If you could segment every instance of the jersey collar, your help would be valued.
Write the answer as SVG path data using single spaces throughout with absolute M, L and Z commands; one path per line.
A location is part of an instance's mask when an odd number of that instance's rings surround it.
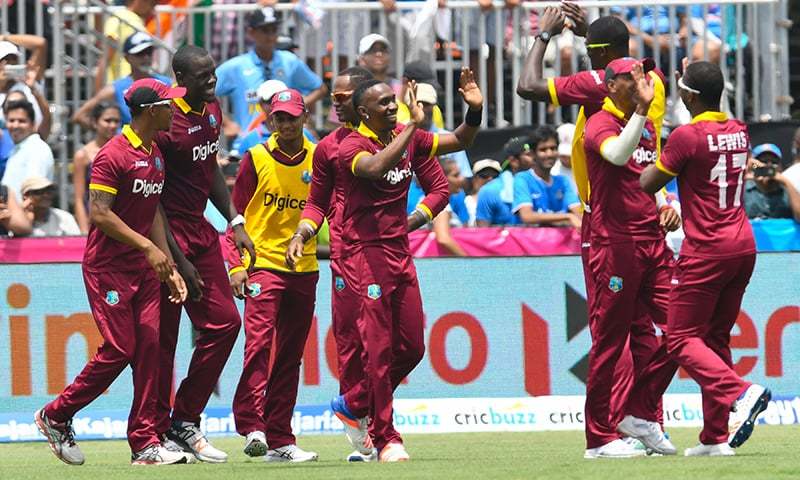
M 717 111 L 707 111 L 693 118 L 690 123 L 693 124 L 700 122 L 706 121 L 713 122 L 723 122 L 728 120 L 728 116 L 726 113 Z
M 204 115 L 206 108 L 206 103 L 203 104 L 203 110 L 200 112 L 193 111 L 186 101 L 182 98 L 176 98 L 172 100 L 185 115 L 190 112 L 195 113 L 199 115 Z
M 379 138 L 377 134 L 373 131 L 363 122 L 361 122 L 356 131 L 361 135 L 376 142 L 384 147 L 386 146 Z M 392 133 L 392 138 L 394 138 L 394 130 Z
M 298 162 L 298 158 L 305 155 L 306 153 L 311 151 L 312 144 L 303 134 L 303 147 L 300 152 L 299 152 L 293 156 L 287 154 L 281 150 L 277 142 L 278 134 L 275 132 L 271 134 L 267 140 L 267 149 L 271 152 L 279 151 L 285 158 L 289 159 L 293 162 Z
M 141 148 L 149 154 L 152 152 L 151 148 L 148 148 L 143 145 L 143 141 L 129 125 L 125 125 L 122 130 L 122 133 L 131 145 L 133 148 L 137 149 Z
M 605 97 L 602 109 L 610 113 L 622 121 L 625 117 L 625 113 L 619 110 L 610 97 Z

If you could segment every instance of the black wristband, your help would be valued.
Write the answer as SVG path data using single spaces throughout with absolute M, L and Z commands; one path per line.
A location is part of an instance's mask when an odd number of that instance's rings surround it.
M 476 127 L 480 126 L 482 119 L 482 108 L 478 110 L 473 110 L 470 108 L 467 112 L 464 119 L 465 124 L 472 127 Z

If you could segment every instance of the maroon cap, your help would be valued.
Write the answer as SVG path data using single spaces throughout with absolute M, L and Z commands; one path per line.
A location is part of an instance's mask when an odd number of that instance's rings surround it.
M 608 64 L 605 71 L 607 78 L 612 78 L 617 75 L 624 74 L 630 74 L 633 68 L 637 63 L 641 63 L 644 73 L 647 73 L 651 71 L 655 68 L 655 61 L 651 58 L 643 58 L 641 61 L 631 57 L 623 57 L 614 60 Z
M 125 101 L 129 106 L 138 105 L 146 105 L 165 100 L 169 100 L 183 97 L 186 93 L 185 87 L 171 87 L 154 78 L 146 78 L 137 80 L 128 88 L 124 95 Z
M 294 89 L 287 89 L 273 95 L 271 102 L 271 113 L 280 112 L 284 112 L 294 117 L 298 117 L 307 110 L 306 109 L 302 95 L 300 92 Z

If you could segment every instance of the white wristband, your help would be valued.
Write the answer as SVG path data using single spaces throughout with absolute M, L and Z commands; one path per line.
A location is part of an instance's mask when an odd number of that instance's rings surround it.
M 239 214 L 230 221 L 230 227 L 234 227 L 238 225 L 244 225 L 245 223 L 245 218 L 240 214 Z

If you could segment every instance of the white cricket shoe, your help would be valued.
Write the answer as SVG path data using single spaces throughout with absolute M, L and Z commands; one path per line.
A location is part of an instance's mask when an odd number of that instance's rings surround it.
M 686 457 L 697 456 L 734 456 L 735 452 L 727 443 L 723 443 L 712 445 L 705 445 L 701 443 L 694 447 L 685 449 L 684 454 Z
M 617 426 L 617 430 L 623 434 L 637 439 L 643 443 L 647 448 L 657 453 L 664 455 L 674 455 L 678 452 L 676 448 L 665 435 L 657 422 L 648 421 L 628 414 Z
M 753 384 L 735 401 L 734 408 L 729 417 L 729 434 L 728 443 L 730 447 L 736 448 L 742 445 L 751 435 L 755 425 L 758 415 L 766 409 L 771 398 L 771 391 L 760 385 Z
M 250 457 L 263 457 L 267 452 L 267 444 L 264 432 L 258 431 L 247 433 L 246 442 L 243 452 Z
M 352 453 L 348 455 L 347 460 L 349 462 L 374 462 L 378 460 L 377 450 L 373 448 L 369 455 L 365 455 L 358 450 L 353 451 Z
M 54 422 L 45 415 L 44 409 L 40 409 L 34 414 L 34 419 L 38 429 L 47 439 L 50 449 L 56 457 L 65 463 L 72 465 L 82 465 L 85 461 L 85 457 L 74 440 L 74 432 L 71 419 L 61 423 Z
M 186 464 L 193 464 L 198 462 L 197 458 L 190 452 L 185 451 L 182 447 L 172 440 L 164 436 L 162 439 L 161 444 L 164 448 L 172 452 L 176 452 L 181 453 L 186 457 Z
M 172 426 L 166 434 L 167 438 L 173 441 L 180 446 L 183 450 L 192 454 L 200 461 L 211 463 L 226 463 L 228 457 L 226 453 L 217 449 L 210 444 L 198 426 L 190 422 L 173 422 Z
M 159 465 L 182 464 L 188 463 L 188 456 L 186 452 L 181 452 L 170 450 L 158 443 L 154 443 L 140 451 L 133 454 L 131 460 L 131 465 Z
M 268 450 L 264 459 L 265 462 L 284 462 L 299 463 L 319 460 L 317 452 L 307 452 L 293 444 L 274 449 Z
M 380 450 L 379 457 L 379 462 L 402 462 L 410 460 L 410 456 L 405 449 L 403 444 L 398 442 L 393 442 L 387 444 L 384 448 Z
M 634 446 L 620 439 L 618 439 L 601 446 L 585 450 L 584 459 L 609 458 L 629 458 L 641 456 L 645 456 L 646 454 L 645 450 L 635 448 Z

